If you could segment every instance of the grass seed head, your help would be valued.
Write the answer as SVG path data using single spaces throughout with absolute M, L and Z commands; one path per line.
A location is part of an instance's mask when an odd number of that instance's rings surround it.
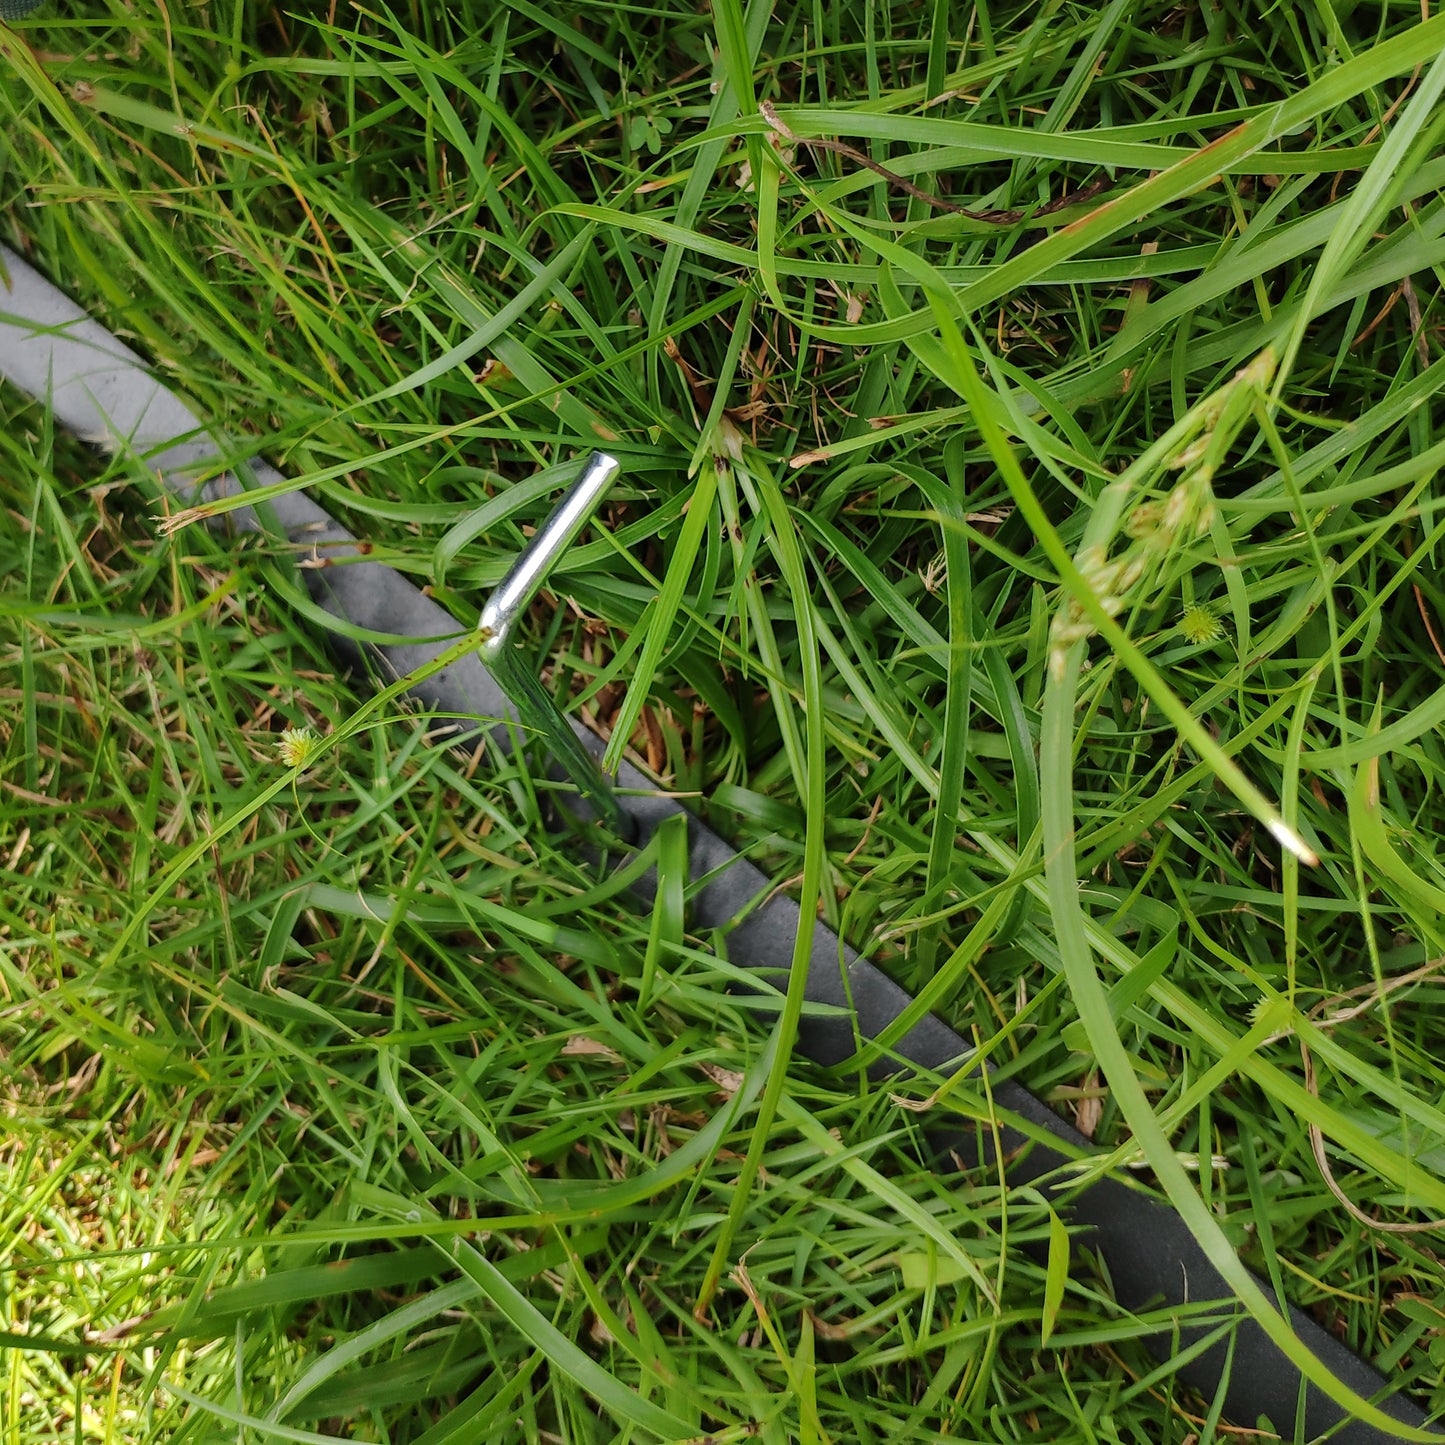
M 1209 644 L 1221 640 L 1224 635 L 1224 628 L 1219 618 L 1209 607 L 1201 605 L 1191 605 L 1184 610 L 1178 625 L 1186 640 L 1195 645 Z
M 278 754 L 282 763 L 287 767 L 298 768 L 305 767 L 312 758 L 319 740 L 308 726 L 285 728 L 277 741 Z

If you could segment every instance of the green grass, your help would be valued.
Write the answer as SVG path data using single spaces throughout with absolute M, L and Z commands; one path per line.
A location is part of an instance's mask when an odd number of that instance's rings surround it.
M 823 918 L 1181 1205 L 1207 1249 L 1243 1260 L 1434 1410 L 1445 1409 L 1445 1295 L 1434 1235 L 1373 1228 L 1445 1218 L 1441 1038 L 1445 804 L 1439 563 L 1444 24 L 1411 5 L 952 4 L 687 5 L 56 6 L 0 36 L 0 234 L 468 624 L 547 501 L 526 478 L 604 439 L 626 468 L 603 525 L 570 555 L 532 637 L 555 679 Z M 717 939 L 668 908 L 649 920 L 541 830 L 532 780 L 506 759 L 463 759 L 341 679 L 276 547 L 153 525 L 168 503 L 142 468 L 55 436 L 41 408 L 0 389 L 0 1214 L 0 1441 L 377 1441 L 1218 1439 L 1227 1426 L 1138 1343 L 1159 1321 L 1122 1316 L 1079 1246 L 1064 1294 L 1028 1247 L 1052 1238 L 1042 1198 L 979 1171 L 944 1180 L 927 1169 L 919 1131 L 943 1114 L 990 1115 L 977 1080 L 880 1087 L 796 1064 L 780 1075 Z M 845 154 L 784 139 L 757 110 L 765 100 L 797 137 L 841 141 L 929 192 L 979 210 L 1031 209 L 1108 178 L 1112 189 L 1084 208 L 1003 227 L 929 208 Z M 337 737 L 292 784 L 275 754 L 283 726 Z M 1307 867 L 1270 837 L 1273 823 L 1320 856 Z

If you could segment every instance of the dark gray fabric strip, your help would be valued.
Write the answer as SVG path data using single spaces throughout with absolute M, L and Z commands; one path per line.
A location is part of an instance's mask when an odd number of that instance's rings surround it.
M 1113 1178 L 1071 1189 L 1060 1166 L 1092 1146 L 1023 1087 L 1008 1080 L 993 1087 L 994 1099 L 1016 1118 L 1067 1147 L 1056 1151 L 1013 1128 L 1003 1131 L 1007 1179 L 1014 1184 L 1034 1183 L 1065 1208 L 1105 1268 L 1119 1305 L 1131 1311 L 1220 1300 L 1213 1323 L 1189 1324 L 1149 1342 L 1162 1359 L 1206 1337 L 1224 1318 L 1237 1320 L 1229 1337 L 1181 1368 L 1179 1374 L 1208 1398 L 1224 1387 L 1227 1414 L 1246 1426 L 1266 1415 L 1286 1437 L 1293 1435 L 1303 1377 L 1257 1324 L 1245 1315 L 1178 1215 L 1138 1189 Z M 139 358 L 17 257 L 0 246 L 10 289 L 0 286 L 0 374 L 43 401 L 67 429 L 99 445 L 132 453 L 187 499 L 194 495 L 198 477 L 228 453 L 223 439 L 211 438 L 186 404 L 152 378 Z M 268 521 L 291 542 L 347 564 L 302 571 L 314 598 L 326 611 L 372 633 L 420 639 L 376 648 L 386 672 L 402 678 L 438 658 L 457 634 L 456 621 L 397 571 L 361 559 L 354 537 L 305 495 L 291 491 L 267 503 Z M 699 819 L 687 813 L 693 928 L 723 933 L 731 960 L 785 987 L 800 920 L 799 906 Z M 818 1064 L 839 1067 L 857 1052 L 859 1039 L 877 1037 L 912 1002 L 909 995 L 820 923 L 812 942 L 806 997 L 827 1009 L 804 1018 L 797 1049 Z M 503 749 L 511 748 L 515 711 L 480 662 L 468 656 L 413 689 L 421 707 L 480 719 Z M 1338 1378 L 1365 1397 L 1381 1397 L 1389 1386 L 1379 1374 L 1298 1310 L 1289 1309 L 1293 1329 Z M 895 1048 L 899 1059 L 927 1071 L 949 1071 L 970 1052 L 962 1037 L 931 1015 L 910 1029 Z M 1381 1445 L 1399 1437 L 1346 1417 L 1335 1403 L 1310 1386 L 1306 1394 L 1304 1439 L 1325 1435 L 1344 1445 Z M 640 847 L 663 820 L 686 811 L 629 764 L 619 776 L 623 805 L 637 822 Z M 975 1165 L 990 1151 L 970 1134 L 935 1135 L 940 1162 Z M 1422 1427 L 1427 1416 L 1398 1395 L 1382 1405 L 1403 1426 Z M 247 507 L 226 515 L 231 527 L 260 532 L 263 519 Z M 205 496 L 230 495 L 241 485 L 225 474 L 204 486 Z M 248 468 L 257 486 L 280 482 L 280 474 L 262 462 Z M 907 1066 L 880 1061 L 871 1072 L 882 1077 Z M 603 743 L 578 725 L 579 736 L 600 755 Z

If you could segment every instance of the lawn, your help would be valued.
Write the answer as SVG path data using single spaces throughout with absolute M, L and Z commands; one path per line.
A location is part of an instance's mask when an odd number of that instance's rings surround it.
M 1146 1347 L 1176 1316 L 1125 1310 L 1060 1195 L 973 1160 L 940 1173 L 928 1131 L 1006 1124 L 994 1088 L 1017 1080 L 1098 1144 L 1106 1167 L 1170 1202 L 1212 1258 L 1241 1261 L 1430 1412 L 1445 1412 L 1445 1064 L 1445 632 L 1441 279 L 1445 265 L 1445 22 L 1421 3 L 997 0 L 567 4 L 519 0 L 313 6 L 57 0 L 0 30 L 0 234 L 251 453 L 270 462 L 468 629 L 575 461 L 605 445 L 623 476 L 528 618 L 526 647 L 555 695 L 704 816 L 801 906 L 975 1042 L 995 1068 L 884 1078 L 793 1056 L 796 1009 L 739 989 L 727 929 L 697 926 L 675 828 L 617 873 L 548 827 L 541 770 L 493 745 L 458 753 L 442 725 L 343 670 L 305 582 L 306 549 L 189 520 L 142 462 L 67 437 L 38 403 L 0 382 L 0 1445 L 87 1442 L 1015 1441 L 1181 1445 L 1302 1435 L 1293 1419 L 1234 1418 Z M 658 905 L 639 908 L 628 880 L 653 865 Z

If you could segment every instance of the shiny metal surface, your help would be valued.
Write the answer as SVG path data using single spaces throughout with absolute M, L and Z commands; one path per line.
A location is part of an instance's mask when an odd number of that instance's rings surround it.
M 597 450 L 590 455 L 583 470 L 529 542 L 485 604 L 478 622 L 481 660 L 516 709 L 523 725 L 539 734 L 548 752 L 562 765 L 584 798 L 621 839 L 631 838 L 633 820 L 619 805 L 607 779 L 513 640 L 516 625 L 564 553 L 593 516 L 620 472 L 620 463 L 611 456 Z

